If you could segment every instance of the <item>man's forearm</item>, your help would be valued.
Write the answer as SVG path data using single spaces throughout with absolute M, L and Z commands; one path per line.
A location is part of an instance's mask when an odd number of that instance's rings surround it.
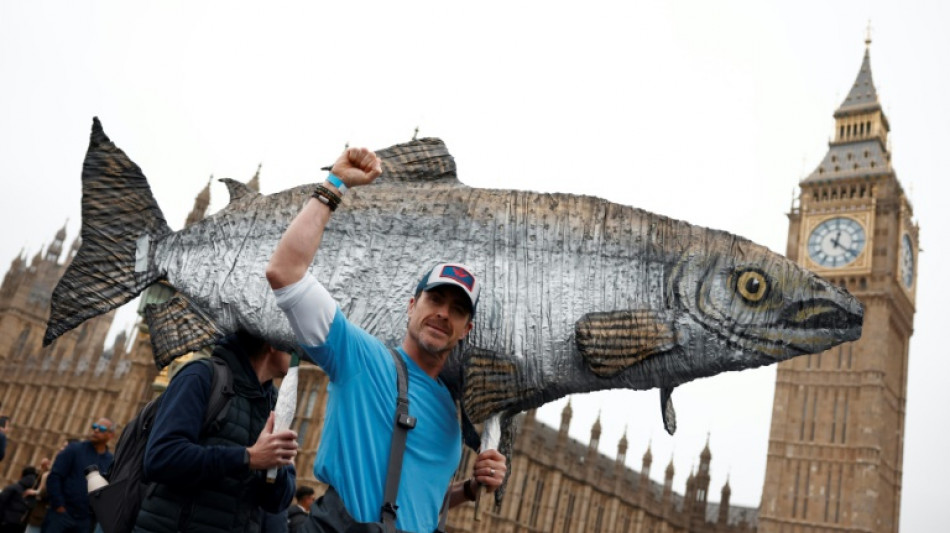
M 481 488 L 472 477 L 463 481 L 453 483 L 450 488 L 449 507 L 452 508 L 469 501 L 474 501 L 477 491 Z
M 311 198 L 291 223 L 279 242 L 267 267 L 266 275 L 272 288 L 276 289 L 290 285 L 298 281 L 304 276 L 313 260 L 320 245 L 327 224 L 330 218 L 331 210 L 327 205 L 315 199 Z
M 322 185 L 317 187 L 317 191 L 324 202 L 315 198 L 310 199 L 285 232 L 277 246 L 265 273 L 272 288 L 277 289 L 296 283 L 303 277 L 313 260 L 320 245 L 325 228 L 332 212 L 331 203 L 335 209 L 342 196 L 341 190 L 370 183 L 381 174 L 381 163 L 374 153 L 364 148 L 347 148 L 334 164 L 331 171 L 334 176 Z

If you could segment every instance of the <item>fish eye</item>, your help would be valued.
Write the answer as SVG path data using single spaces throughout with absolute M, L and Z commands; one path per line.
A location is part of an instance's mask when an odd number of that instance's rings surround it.
M 769 284 L 764 274 L 756 270 L 746 270 L 740 272 L 736 280 L 736 290 L 745 300 L 751 303 L 759 303 L 766 297 L 769 291 Z

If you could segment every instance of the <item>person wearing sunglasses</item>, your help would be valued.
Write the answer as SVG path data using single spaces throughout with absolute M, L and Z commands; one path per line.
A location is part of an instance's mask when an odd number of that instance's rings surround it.
M 84 471 L 89 465 L 96 465 L 102 474 L 108 473 L 113 461 L 113 455 L 108 448 L 108 444 L 114 435 L 114 424 L 109 418 L 101 418 L 91 424 L 87 440 L 72 442 L 57 455 L 47 479 L 47 489 L 49 508 L 41 531 L 47 533 L 74 532 L 89 532 L 92 519 Z

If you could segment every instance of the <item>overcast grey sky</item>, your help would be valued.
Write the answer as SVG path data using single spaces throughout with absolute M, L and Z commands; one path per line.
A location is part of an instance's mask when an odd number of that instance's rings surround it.
M 323 178 L 318 168 L 333 161 L 345 143 L 380 148 L 408 140 L 418 125 L 421 135 L 442 137 L 457 160 L 460 180 L 472 186 L 589 194 L 739 234 L 784 253 L 788 212 L 798 181 L 818 166 L 832 132 L 832 114 L 849 90 L 861 63 L 868 20 L 872 26 L 871 60 L 875 82 L 891 125 L 893 164 L 912 201 L 921 230 L 916 328 L 911 347 L 901 526 L 911 532 L 946 522 L 936 480 L 950 478 L 946 406 L 950 404 L 950 365 L 940 336 L 942 304 L 950 293 L 937 274 L 948 259 L 946 146 L 950 146 L 948 65 L 950 9 L 942 2 L 493 2 L 278 2 L 118 2 L 78 1 L 0 2 L 0 208 L 0 270 L 22 250 L 31 257 L 66 223 L 70 241 L 79 233 L 80 170 L 92 117 L 98 115 L 110 137 L 142 167 L 171 226 L 180 228 L 196 194 L 213 175 L 247 181 L 262 162 L 262 191 L 268 193 Z M 713 500 L 728 476 L 734 503 L 757 507 L 762 490 L 775 372 L 773 367 L 700 380 L 680 387 L 674 395 L 680 427 L 674 438 L 663 433 L 657 391 L 621 391 L 574 397 L 572 435 L 586 442 L 593 421 L 601 412 L 603 452 L 613 455 L 624 430 L 630 441 L 627 461 L 634 468 L 651 440 L 656 480 L 673 456 L 678 492 L 710 434 Z M 541 409 L 540 417 L 557 425 L 564 400 Z M 223 207 L 227 194 L 223 185 L 214 183 L 212 209 Z M 132 314 L 125 311 L 118 327 L 131 327 Z

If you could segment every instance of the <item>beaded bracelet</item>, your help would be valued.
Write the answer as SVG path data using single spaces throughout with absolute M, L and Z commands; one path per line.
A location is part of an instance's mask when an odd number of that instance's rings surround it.
M 342 180 L 331 172 L 328 176 L 326 180 L 339 190 L 340 196 L 343 196 L 346 192 L 348 188 Z
M 335 211 L 341 202 L 341 198 L 331 190 L 323 186 L 318 184 L 313 192 L 312 196 L 329 207 L 331 211 Z

